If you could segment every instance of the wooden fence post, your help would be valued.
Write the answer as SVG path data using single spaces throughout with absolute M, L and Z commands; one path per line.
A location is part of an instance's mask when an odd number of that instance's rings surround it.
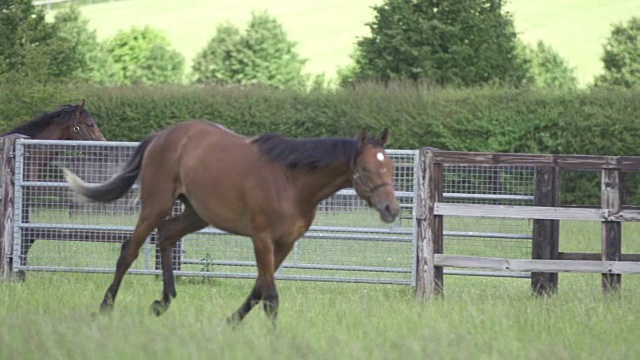
M 559 220 L 546 220 L 534 219 L 533 224 L 532 251 L 532 259 L 540 259 L 549 260 L 558 259 L 559 245 Z M 558 168 L 550 167 L 536 167 L 535 178 L 535 183 L 534 206 L 556 207 L 560 205 L 560 174 Z M 549 273 L 531 272 L 531 286 L 534 293 L 541 295 L 552 294 L 557 291 L 558 281 L 558 273 Z
M 441 294 L 443 290 L 443 267 L 435 267 L 434 254 L 443 252 L 443 217 L 434 215 L 434 204 L 442 200 L 443 186 L 443 177 L 442 164 L 435 164 L 433 148 L 422 148 L 419 152 L 419 160 L 418 178 L 416 222 L 417 230 L 417 264 L 416 275 L 417 279 L 416 290 L 416 298 L 422 300 Z
M 15 161 L 14 154 L 15 141 L 17 137 L 13 136 L 0 137 L 0 184 L 1 188 L 0 193 L 0 279 L 10 277 L 12 273 L 13 257 L 14 203 L 14 181 L 15 169 L 14 165 Z
M 621 210 L 622 193 L 621 188 L 620 175 L 621 171 L 618 169 L 602 169 L 601 174 L 601 206 L 604 213 L 608 216 L 619 214 Z M 602 221 L 602 261 L 620 261 L 621 255 L 621 222 L 617 221 Z M 604 292 L 609 292 L 613 290 L 617 290 L 621 285 L 621 274 L 602 274 L 602 286 Z

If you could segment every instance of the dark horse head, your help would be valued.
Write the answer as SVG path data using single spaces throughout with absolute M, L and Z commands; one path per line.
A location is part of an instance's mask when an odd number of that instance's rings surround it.
M 77 105 L 68 104 L 59 106 L 57 110 L 50 112 L 45 112 L 40 115 L 0 136 L 19 135 L 38 140 L 72 140 L 95 141 L 106 141 L 95 121 L 85 108 L 84 99 Z M 41 180 L 46 168 L 51 162 L 55 153 L 50 150 L 40 149 L 34 150 L 29 153 L 34 157 L 31 167 L 26 170 L 25 177 L 31 180 Z M 31 246 L 36 239 L 31 237 L 23 237 L 23 254 L 20 258 L 21 265 L 26 267 L 27 254 Z M 29 208 L 26 202 L 23 208 L 22 223 L 29 222 Z M 28 190 L 24 196 L 29 197 L 32 192 Z
M 106 141 L 95 121 L 90 114 L 85 108 L 83 99 L 80 104 L 76 105 L 69 104 L 60 106 L 58 109 L 52 112 L 46 112 L 35 118 L 21 125 L 2 135 L 18 134 L 27 136 L 33 139 L 68 140 L 83 140 Z

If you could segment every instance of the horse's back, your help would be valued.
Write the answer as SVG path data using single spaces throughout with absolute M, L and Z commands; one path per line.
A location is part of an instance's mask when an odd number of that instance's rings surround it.
M 239 134 L 227 128 L 222 125 L 204 120 L 188 120 L 176 124 L 161 131 L 157 134 L 163 134 L 166 136 L 179 136 L 177 137 L 193 136 L 205 138 L 209 137 L 220 138 L 228 138 L 230 139 L 246 141 L 247 137 Z
M 250 139 L 229 130 L 220 125 L 204 121 L 190 120 L 175 125 L 157 133 L 145 154 L 142 175 L 143 193 L 146 186 L 150 196 L 154 191 L 171 192 L 174 197 L 184 195 L 200 215 L 208 222 L 228 230 L 236 230 L 246 227 L 245 219 L 240 219 L 246 196 L 247 187 L 255 184 L 256 178 L 260 177 L 258 154 Z
M 199 174 L 198 170 L 204 166 L 210 169 L 232 163 L 242 165 L 242 158 L 252 153 L 252 146 L 249 139 L 228 129 L 221 125 L 201 120 L 188 120 L 175 125 L 157 133 L 145 156 L 145 162 L 152 163 L 168 170 L 172 169 L 178 171 L 181 178 L 187 177 L 191 174 Z

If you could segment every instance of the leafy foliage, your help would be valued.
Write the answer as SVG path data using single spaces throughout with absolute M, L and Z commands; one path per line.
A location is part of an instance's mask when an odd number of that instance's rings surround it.
M 229 23 L 225 23 L 217 27 L 215 36 L 210 40 L 208 44 L 194 59 L 192 69 L 194 77 L 194 81 L 199 83 L 216 82 L 231 82 L 235 72 L 241 69 L 234 69 L 232 65 L 236 60 L 234 54 L 240 42 L 242 35 L 238 28 Z
M 258 84 L 284 88 L 288 87 L 299 88 L 305 86 L 307 79 L 302 73 L 302 69 L 306 61 L 299 56 L 295 50 L 296 43 L 289 40 L 284 30 L 277 20 L 266 13 L 253 13 L 244 33 L 229 23 L 221 25 L 217 28 L 215 36 L 211 39 L 207 45 L 195 58 L 193 68 L 194 81 L 198 83 L 247 84 Z
M 50 109 L 56 104 L 85 97 L 89 109 L 107 138 L 116 141 L 138 141 L 148 134 L 189 118 L 206 119 L 220 123 L 235 131 L 250 136 L 268 132 L 277 132 L 296 137 L 331 136 L 353 136 L 363 128 L 375 133 L 384 127 L 391 129 L 390 148 L 414 149 L 429 146 L 447 150 L 534 153 L 620 155 L 640 155 L 636 140 L 640 127 L 637 116 L 640 111 L 640 90 L 599 88 L 586 91 L 573 91 L 530 89 L 439 89 L 417 92 L 412 84 L 389 83 L 386 87 L 365 83 L 353 90 L 317 91 L 310 92 L 263 87 L 167 85 L 163 86 L 92 87 L 55 90 L 50 87 L 0 87 L 0 119 L 26 119 L 36 109 Z M 590 177 L 580 177 L 566 182 L 572 187 L 563 191 L 563 203 L 593 204 L 599 200 L 599 188 Z M 633 201 L 640 201 L 640 183 L 633 183 L 635 196 Z M 0 131 L 13 124 L 0 122 Z
M 539 40 L 535 47 L 523 44 L 520 45 L 520 51 L 526 63 L 529 64 L 529 77 L 528 81 L 535 87 L 545 89 L 550 89 L 569 90 L 577 88 L 577 79 L 575 75 L 575 68 L 570 67 L 562 57 L 550 46 Z
M 75 52 L 72 65 L 77 78 L 84 79 L 91 82 L 101 84 L 110 85 L 115 83 L 116 73 L 115 66 L 103 43 L 98 41 L 96 31 L 89 29 L 89 20 L 82 17 L 79 10 L 76 6 L 70 5 L 55 13 L 54 26 L 59 35 L 74 46 Z
M 0 74 L 5 75 L 5 81 L 11 82 L 26 78 L 39 82 L 46 83 L 52 80 L 71 77 L 77 65 L 77 58 L 74 45 L 58 35 L 54 26 L 46 22 L 43 11 L 34 7 L 30 0 L 0 0 Z
M 386 0 L 382 5 L 374 6 L 375 20 L 368 24 L 372 35 L 358 39 L 354 70 L 350 73 L 355 80 L 374 79 L 386 82 L 395 79 L 409 79 L 415 82 L 422 81 L 440 85 L 466 86 L 493 83 L 522 84 L 526 75 L 526 67 L 516 53 L 516 34 L 510 14 L 503 12 L 501 0 Z
M 600 85 L 619 86 L 627 88 L 636 87 L 640 87 L 640 17 L 633 17 L 625 24 L 621 23 L 614 25 L 610 35 L 604 47 L 604 53 L 602 60 L 604 67 L 604 73 L 596 79 L 596 84 Z
M 148 26 L 141 28 L 134 27 L 127 31 L 120 31 L 112 38 L 107 41 L 106 48 L 115 65 L 117 84 L 139 84 L 178 83 L 182 81 L 185 61 L 183 56 L 172 48 L 170 43 L 166 36 L 161 32 Z

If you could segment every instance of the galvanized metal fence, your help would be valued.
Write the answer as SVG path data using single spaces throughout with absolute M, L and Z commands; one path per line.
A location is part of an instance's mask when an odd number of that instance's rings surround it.
M 122 241 L 129 235 L 136 221 L 139 208 L 135 195 L 136 185 L 125 197 L 110 204 L 82 203 L 69 191 L 59 168 L 65 166 L 89 182 L 103 182 L 109 179 L 127 160 L 137 144 L 120 142 L 74 142 L 19 140 L 16 144 L 14 255 L 21 261 L 14 261 L 14 270 L 96 272 L 113 272 Z M 396 161 L 395 182 L 404 213 L 396 223 L 390 225 L 380 222 L 377 213 L 369 209 L 352 189 L 343 190 L 321 203 L 315 221 L 310 230 L 297 244 L 276 275 L 281 279 L 410 284 L 414 283 L 413 198 L 415 151 L 390 150 L 389 155 Z M 177 265 L 176 275 L 254 278 L 256 273 L 252 244 L 248 239 L 228 234 L 214 228 L 207 228 L 183 239 L 174 255 Z M 152 234 L 140 254 L 130 273 L 159 274 L 154 238 Z M 181 211 L 177 202 L 174 212 Z
M 120 250 L 120 243 L 128 237 L 137 219 L 139 205 L 136 201 L 136 185 L 125 197 L 110 204 L 80 203 L 68 189 L 60 170 L 64 165 L 89 182 L 104 182 L 117 172 L 130 156 L 137 143 L 46 141 L 22 139 L 16 141 L 15 212 L 13 255 L 14 271 L 112 272 Z M 394 225 L 383 224 L 375 213 L 350 189 L 343 190 L 322 202 L 312 227 L 296 244 L 292 252 L 276 274 L 279 279 L 402 284 L 414 285 L 416 280 L 415 205 L 414 193 L 417 152 L 409 150 L 387 150 L 396 163 L 394 182 L 403 211 Z M 182 239 L 174 254 L 177 275 L 241 278 L 254 278 L 256 273 L 251 241 L 210 227 Z M 470 203 L 530 204 L 533 199 L 533 169 L 478 166 L 445 167 L 445 199 L 464 200 Z M 502 222 L 491 219 L 484 221 L 459 219 L 445 224 L 445 247 L 459 253 L 520 257 L 531 252 L 531 229 L 527 220 Z M 159 274 L 159 263 L 153 233 L 129 273 L 138 274 Z M 500 273 L 450 271 L 449 274 L 500 276 Z M 174 212 L 180 211 L 178 202 Z

